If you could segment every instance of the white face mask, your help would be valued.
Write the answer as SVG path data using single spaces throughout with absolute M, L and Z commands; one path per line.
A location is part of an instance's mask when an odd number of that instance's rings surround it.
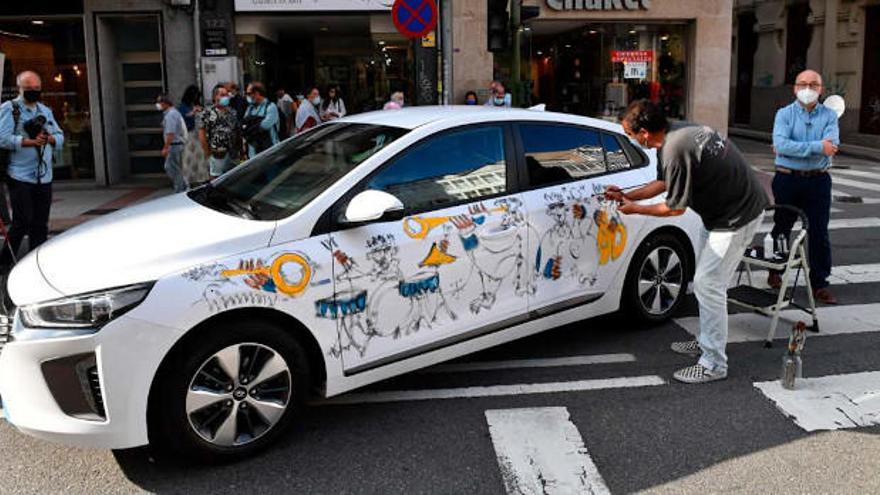
M 818 101 L 819 96 L 818 92 L 812 89 L 808 88 L 800 89 L 796 94 L 798 101 L 805 105 L 810 105 Z
M 163 107 L 160 103 L 156 103 L 155 106 L 158 111 L 163 111 Z

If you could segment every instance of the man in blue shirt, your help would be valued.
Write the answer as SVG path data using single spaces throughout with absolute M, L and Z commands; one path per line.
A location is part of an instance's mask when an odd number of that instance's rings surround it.
M 17 252 L 25 235 L 29 237 L 29 249 L 34 249 L 47 240 L 50 207 L 52 200 L 52 167 L 53 151 L 63 146 L 64 136 L 50 108 L 40 102 L 41 92 L 41 80 L 38 74 L 32 71 L 24 71 L 17 76 L 16 80 L 20 96 L 0 105 L 0 147 L 11 151 L 7 170 L 0 172 L 8 174 L 8 186 L 13 215 L 8 241 L 10 249 L 3 249 L 0 258 L 0 265 L 9 266 L 13 260 L 12 252 Z
M 246 95 L 248 106 L 241 124 L 247 124 L 250 117 L 262 117 L 257 129 L 245 130 L 245 136 L 247 143 L 247 157 L 251 158 L 279 142 L 278 128 L 279 124 L 279 111 L 275 104 L 268 100 L 265 86 L 260 82 L 253 82 L 246 88 Z
M 185 191 L 187 187 L 182 170 L 182 158 L 184 146 L 188 138 L 188 133 L 184 119 L 180 112 L 176 109 L 167 95 L 159 95 L 156 104 L 156 109 L 164 113 L 162 123 L 164 144 L 160 154 L 165 158 L 164 169 L 172 182 L 174 193 Z
M 776 115 L 773 134 L 776 171 L 772 186 L 776 204 L 794 206 L 806 212 L 809 223 L 809 246 L 810 282 L 816 299 L 827 304 L 836 304 L 837 300 L 828 288 L 832 262 L 828 225 L 830 214 L 832 180 L 827 170 L 831 164 L 831 158 L 838 152 L 839 138 L 838 116 L 835 112 L 818 102 L 823 87 L 821 75 L 815 71 L 807 70 L 798 75 L 794 86 L 795 102 L 779 110 Z M 774 216 L 773 238 L 777 240 L 781 234 L 788 238 L 796 218 L 792 213 L 778 210 Z M 777 288 L 782 284 L 779 273 L 771 272 L 767 281 L 771 287 Z

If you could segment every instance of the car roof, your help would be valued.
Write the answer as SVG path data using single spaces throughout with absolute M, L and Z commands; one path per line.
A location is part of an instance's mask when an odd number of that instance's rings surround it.
M 428 124 L 441 123 L 445 121 L 452 123 L 459 123 L 466 121 L 482 122 L 489 121 L 507 121 L 530 120 L 578 124 L 596 127 L 615 132 L 621 132 L 621 126 L 615 122 L 569 114 L 526 109 L 510 108 L 497 108 L 481 106 L 417 106 L 385 111 L 375 111 L 347 116 L 339 122 L 347 122 L 380 125 L 403 128 L 411 130 Z

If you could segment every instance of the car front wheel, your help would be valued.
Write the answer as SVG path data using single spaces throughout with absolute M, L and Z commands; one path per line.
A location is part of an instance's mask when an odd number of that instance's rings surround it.
M 162 455 L 180 455 L 188 459 L 203 462 L 237 459 L 251 455 L 271 444 L 291 422 L 294 411 L 304 403 L 309 384 L 309 369 L 305 352 L 295 339 L 274 325 L 261 322 L 235 322 L 212 328 L 211 337 L 204 334 L 178 349 L 164 366 L 151 394 L 150 440 Z
M 651 237 L 642 244 L 634 255 L 628 271 L 624 295 L 623 306 L 637 315 L 640 319 L 650 322 L 661 322 L 667 320 L 677 311 L 685 296 L 691 270 L 684 245 L 677 237 L 662 232 Z

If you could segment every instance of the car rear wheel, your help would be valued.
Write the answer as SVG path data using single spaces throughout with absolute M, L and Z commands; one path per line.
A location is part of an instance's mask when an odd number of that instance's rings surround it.
M 178 456 L 200 462 L 212 462 L 247 457 L 268 446 L 290 425 L 295 411 L 304 404 L 309 386 L 309 368 L 305 352 L 295 339 L 273 324 L 237 321 L 211 328 L 210 337 L 204 334 L 187 342 L 165 363 L 151 393 L 150 440 L 163 457 Z
M 669 319 L 677 311 L 686 295 L 686 290 L 691 274 L 690 260 L 683 244 L 677 237 L 662 232 L 651 237 L 642 244 L 634 255 L 629 268 L 624 293 L 623 306 L 645 321 L 652 322 L 661 322 Z

